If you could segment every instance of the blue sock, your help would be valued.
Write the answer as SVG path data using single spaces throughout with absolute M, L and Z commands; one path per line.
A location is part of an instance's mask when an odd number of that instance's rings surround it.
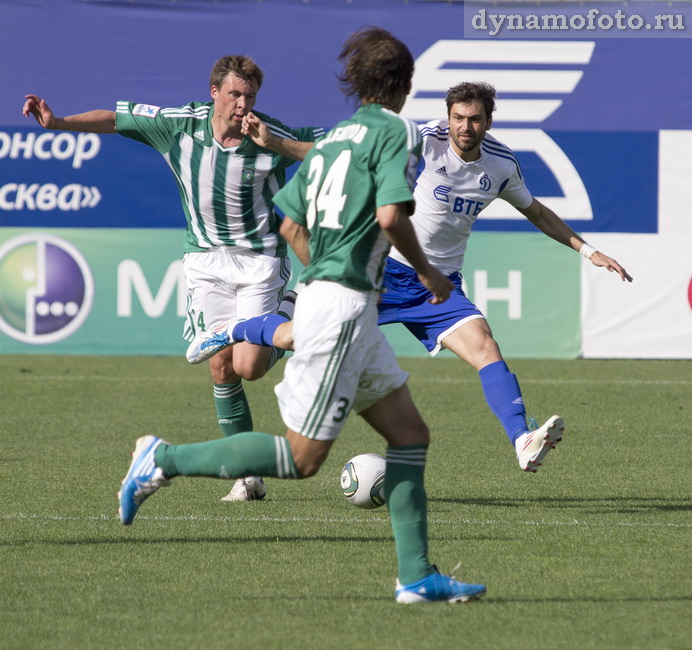
M 500 421 L 506 433 L 513 445 L 517 438 L 528 430 L 526 422 L 526 413 L 521 392 L 516 376 L 510 372 L 508 367 L 504 361 L 497 361 L 486 366 L 479 371 L 479 375 L 488 406 Z
M 255 317 L 239 322 L 232 330 L 231 337 L 234 341 L 239 342 L 245 341 L 250 343 L 267 347 L 272 347 L 273 336 L 278 326 L 290 320 L 283 316 L 276 314 L 266 314 L 266 315 Z

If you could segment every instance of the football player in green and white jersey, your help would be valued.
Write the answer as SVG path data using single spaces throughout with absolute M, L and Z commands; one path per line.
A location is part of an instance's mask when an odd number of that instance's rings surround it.
M 413 210 L 412 175 L 421 147 L 416 125 L 398 116 L 411 86 L 414 59 L 406 46 L 382 28 L 366 28 L 348 38 L 340 56 L 346 65 L 341 79 L 348 95 L 356 95 L 362 104 L 353 117 L 334 128 L 311 150 L 292 181 L 274 197 L 286 216 L 280 230 L 305 266 L 300 279 L 308 285 L 298 295 L 293 326 L 296 353 L 288 360 L 283 381 L 276 390 L 287 431 L 284 437 L 255 432 L 191 445 L 171 445 L 152 435 L 139 438 L 119 496 L 121 522 L 130 525 L 144 500 L 177 476 L 205 476 L 227 478 L 253 473 L 290 479 L 308 478 L 318 471 L 353 409 L 385 438 L 388 445 L 384 487 L 397 552 L 398 576 L 394 598 L 400 603 L 455 602 L 478 599 L 487 591 L 483 585 L 464 583 L 438 572 L 428 556 L 427 501 L 423 478 L 430 432 L 414 404 L 392 349 L 377 325 L 377 308 L 384 264 L 390 244 L 395 244 L 417 271 L 420 281 L 431 291 L 433 303 L 445 301 L 453 284 L 426 260 L 408 218 Z
M 211 102 L 192 102 L 177 108 L 162 108 L 147 104 L 118 101 L 116 111 L 96 110 L 59 119 L 42 98 L 28 94 L 23 109 L 24 116 L 34 115 L 39 124 L 49 129 L 102 133 L 117 133 L 153 147 L 164 157 L 175 177 L 187 222 L 184 246 L 184 270 L 188 291 L 188 315 L 183 336 L 188 340 L 208 336 L 216 328 L 235 318 L 247 318 L 278 310 L 291 272 L 285 243 L 278 233 L 279 223 L 271 198 L 285 183 L 285 169 L 295 161 L 290 148 L 303 142 L 313 142 L 324 133 L 321 128 L 293 129 L 259 112 L 273 133 L 287 140 L 284 156 L 259 147 L 241 132 L 243 118 L 254 108 L 264 73 L 250 57 L 226 55 L 215 62 L 210 75 Z M 219 427 L 225 437 L 253 429 L 252 417 L 241 381 L 259 379 L 284 352 L 245 343 L 218 355 L 209 361 Z M 266 489 L 259 476 L 238 481 L 225 500 L 250 500 L 264 497 Z M 288 299 L 285 310 L 293 307 Z

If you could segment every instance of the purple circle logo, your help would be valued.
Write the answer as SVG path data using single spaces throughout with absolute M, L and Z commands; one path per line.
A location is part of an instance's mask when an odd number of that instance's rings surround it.
M 90 311 L 93 303 L 94 285 L 92 272 L 84 257 L 76 248 L 64 240 L 54 236 L 39 233 L 16 237 L 0 246 L 0 330 L 15 340 L 31 344 L 48 344 L 64 339 L 80 328 Z

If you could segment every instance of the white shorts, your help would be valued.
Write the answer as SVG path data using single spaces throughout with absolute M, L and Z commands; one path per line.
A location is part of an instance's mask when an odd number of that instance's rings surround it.
M 307 438 L 318 440 L 334 440 L 343 427 L 351 410 L 360 413 L 403 385 L 409 375 L 400 369 L 392 349 L 377 325 L 377 293 L 352 290 L 333 282 L 316 281 L 311 283 L 298 294 L 293 322 L 294 352 L 287 362 L 283 380 L 275 389 L 282 417 L 286 426 Z
M 288 258 L 276 258 L 245 249 L 219 246 L 203 252 L 185 253 L 183 260 L 183 267 L 188 293 L 187 317 L 183 333 L 184 338 L 190 342 L 199 331 L 211 331 L 237 318 L 245 319 L 276 311 L 290 276 L 290 262 Z

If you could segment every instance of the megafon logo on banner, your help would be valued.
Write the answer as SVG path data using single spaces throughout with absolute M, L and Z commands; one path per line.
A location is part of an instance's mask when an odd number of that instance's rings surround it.
M 494 85 L 500 98 L 496 100 L 492 134 L 515 151 L 535 152 L 551 171 L 564 196 L 536 197 L 564 219 L 591 220 L 593 216 L 590 200 L 582 179 L 565 153 L 542 129 L 522 128 L 494 128 L 501 123 L 542 123 L 562 105 L 561 95 L 572 93 L 584 74 L 574 66 L 589 65 L 596 43 L 583 41 L 523 41 L 439 40 L 417 58 L 411 92 L 402 112 L 404 116 L 419 122 L 442 118 L 445 111 L 444 101 L 429 96 L 444 97 L 449 88 L 463 81 L 483 81 Z M 483 211 L 479 218 L 523 219 L 524 217 L 503 201 L 495 201 Z M 541 95 L 540 98 L 510 98 L 511 94 Z M 570 66 L 568 70 L 554 69 L 560 65 Z
M 15 340 L 30 344 L 47 344 L 65 339 L 80 328 L 90 311 L 93 303 L 94 285 L 92 273 L 85 259 L 75 247 L 60 238 L 43 234 L 30 234 L 13 238 L 0 247 L 0 330 Z

